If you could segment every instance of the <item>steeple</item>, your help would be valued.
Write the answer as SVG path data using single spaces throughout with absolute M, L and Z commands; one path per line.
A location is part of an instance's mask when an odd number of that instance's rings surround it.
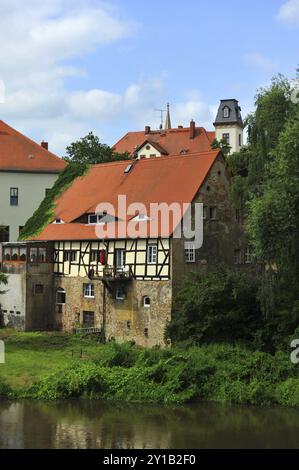
M 165 129 L 171 129 L 171 125 L 170 110 L 170 106 L 168 102 L 167 105 L 167 111 L 165 123 Z

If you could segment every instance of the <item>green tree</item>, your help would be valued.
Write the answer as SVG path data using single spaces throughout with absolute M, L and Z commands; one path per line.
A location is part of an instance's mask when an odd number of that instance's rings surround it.
M 231 147 L 228 142 L 224 139 L 219 140 L 215 138 L 212 143 L 211 146 L 212 149 L 217 149 L 221 150 L 224 156 L 226 156 L 230 153 Z
M 3 285 L 7 285 L 8 281 L 7 277 L 4 273 L 0 272 L 0 286 Z M 6 292 L 2 290 L 1 291 L 0 289 L 0 294 L 2 294 Z
M 73 143 L 68 146 L 66 150 L 67 155 L 64 159 L 69 162 L 75 163 L 79 163 L 96 164 L 109 162 L 114 161 L 128 160 L 130 157 L 128 153 L 119 153 L 115 152 L 112 148 L 105 144 L 102 144 L 97 136 L 96 137 L 91 131 L 88 135 Z

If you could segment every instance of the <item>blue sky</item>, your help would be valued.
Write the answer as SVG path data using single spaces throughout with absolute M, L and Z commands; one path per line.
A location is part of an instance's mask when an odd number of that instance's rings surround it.
M 170 101 L 173 125 L 186 124 L 192 119 L 211 130 L 218 102 L 222 98 L 238 98 L 245 114 L 252 110 L 255 91 L 259 87 L 268 84 L 272 76 L 280 72 L 292 78 L 299 63 L 298 51 L 299 41 L 299 0 L 254 0 L 248 1 L 224 0 L 187 0 L 183 2 L 176 0 L 112 0 L 108 2 L 93 0 L 44 0 L 42 4 L 37 0 L 27 0 L 26 5 L 20 0 L 1 0 L 0 37 L 3 46 L 0 55 L 0 78 L 5 86 L 5 100 L 0 105 L 0 117 L 37 140 L 49 140 L 51 150 L 63 155 L 66 145 L 91 130 L 98 134 L 103 142 L 112 144 L 127 131 L 142 129 L 147 123 L 156 128 L 159 124 L 159 116 L 155 109 L 164 107 Z

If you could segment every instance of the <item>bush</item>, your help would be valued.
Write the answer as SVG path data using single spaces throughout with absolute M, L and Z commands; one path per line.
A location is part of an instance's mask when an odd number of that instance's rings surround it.
M 7 399 L 12 397 L 12 391 L 10 387 L 0 378 L 0 400 L 2 400 Z

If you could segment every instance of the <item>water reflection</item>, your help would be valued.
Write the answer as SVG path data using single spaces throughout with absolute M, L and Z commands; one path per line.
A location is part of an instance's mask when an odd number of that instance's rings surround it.
M 179 407 L 164 407 L 152 405 L 145 405 L 91 401 L 68 401 L 55 403 L 23 402 L 10 403 L 6 402 L 0 403 L 0 448 L 104 448 L 108 449 L 131 448 L 299 448 L 299 410 L 278 408 L 270 409 L 263 409 L 211 404 L 201 404 Z

